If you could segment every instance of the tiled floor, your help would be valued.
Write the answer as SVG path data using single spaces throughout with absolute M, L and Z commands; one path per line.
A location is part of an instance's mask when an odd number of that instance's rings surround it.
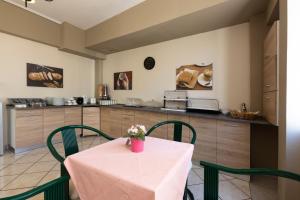
M 47 148 L 40 148 L 29 152 L 17 155 L 10 153 L 6 153 L 4 156 L 0 157 L 0 198 L 20 193 L 50 181 L 58 177 L 60 173 L 60 167 L 58 162 L 52 157 Z M 219 195 L 221 200 L 242 200 L 251 199 L 249 183 L 241 180 L 224 175 L 220 175 L 220 182 Z M 188 185 L 194 195 L 196 200 L 200 200 L 203 199 L 203 169 L 195 164 L 194 164 L 189 176 Z M 106 141 L 102 139 L 93 137 L 88 137 L 83 139 L 79 139 L 79 143 L 80 151 L 102 143 Z M 63 148 L 62 144 L 57 144 L 56 146 L 62 154 L 63 152 Z M 41 195 L 33 200 L 44 199 Z

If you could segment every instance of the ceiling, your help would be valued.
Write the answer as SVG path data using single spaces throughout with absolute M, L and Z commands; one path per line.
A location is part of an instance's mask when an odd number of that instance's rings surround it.
M 43 0 L 36 0 L 36 4 L 29 4 L 27 9 L 30 11 L 52 20 L 58 23 L 67 22 L 72 24 L 84 30 L 94 26 L 114 16 L 119 14 L 124 11 L 144 1 L 145 0 L 53 0 L 52 2 L 48 2 Z M 23 0 L 4 0 L 14 4 L 26 9 Z

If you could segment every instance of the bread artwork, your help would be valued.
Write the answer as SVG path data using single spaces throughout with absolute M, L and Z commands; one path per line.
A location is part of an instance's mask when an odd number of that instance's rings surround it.
M 179 87 L 194 88 L 197 81 L 197 76 L 198 78 L 199 73 L 198 71 L 186 68 L 177 75 L 177 85 L 181 86 Z
M 213 73 L 212 70 L 209 69 L 205 69 L 203 73 L 204 77 L 204 78 L 206 81 L 210 81 L 212 78 Z
M 63 88 L 63 69 L 60 68 L 50 67 L 42 65 L 27 63 L 27 86 L 42 87 L 59 88 Z
M 63 76 L 62 75 L 58 73 L 54 73 L 48 72 L 49 73 L 43 72 L 30 72 L 28 76 L 30 80 L 34 81 L 38 81 L 53 80 L 61 80 Z
M 176 69 L 176 90 L 212 90 L 213 86 L 213 63 L 209 64 L 201 63 L 201 65 L 194 64 L 188 65 L 183 65 Z

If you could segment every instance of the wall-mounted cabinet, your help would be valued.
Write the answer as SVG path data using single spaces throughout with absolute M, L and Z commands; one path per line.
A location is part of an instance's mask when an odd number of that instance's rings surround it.
M 266 119 L 271 123 L 278 126 L 278 110 L 279 92 L 278 94 L 279 86 L 279 68 L 278 64 L 279 62 L 278 58 L 279 58 L 278 54 L 279 50 L 279 21 L 275 21 L 272 25 L 266 35 L 264 42 L 264 57 L 263 80 L 263 114 Z

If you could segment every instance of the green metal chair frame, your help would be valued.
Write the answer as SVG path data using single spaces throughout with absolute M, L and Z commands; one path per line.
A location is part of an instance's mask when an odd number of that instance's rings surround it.
M 274 176 L 286 178 L 294 180 L 300 182 L 300 175 L 291 172 L 280 170 L 264 168 L 241 169 L 236 169 L 223 166 L 203 161 L 200 161 L 200 165 L 204 167 L 204 200 L 218 200 L 219 179 L 219 171 L 225 172 L 233 174 L 244 175 L 261 175 Z
M 47 200 L 68 200 L 69 198 L 69 178 L 68 176 L 64 176 L 59 178 L 58 178 L 35 188 L 26 192 L 16 195 L 8 197 L 2 198 L 0 198 L 0 200 L 25 200 L 40 194 L 40 193 L 44 193 L 44 199 Z
M 190 142 L 191 144 L 195 144 L 196 138 L 197 137 L 195 129 L 189 124 L 181 121 L 173 120 L 166 120 L 168 121 L 164 121 L 157 124 L 152 127 L 147 131 L 146 136 L 148 136 L 156 129 L 164 125 L 173 124 L 174 124 L 174 129 L 173 140 L 178 142 L 182 142 L 182 127 L 185 126 L 189 128 L 191 130 L 192 134 L 192 138 Z M 184 195 L 183 199 L 185 200 L 189 197 L 190 200 L 194 200 L 194 197 L 191 191 L 188 188 L 186 183 Z
M 76 129 L 84 129 L 89 130 L 94 132 L 99 136 L 101 136 L 109 140 L 111 140 L 116 139 L 106 134 L 99 130 L 89 126 L 81 125 L 68 125 L 70 126 L 66 126 L 59 128 L 56 129 L 50 133 L 47 139 L 47 145 L 51 153 L 57 161 L 58 160 L 61 164 L 61 176 L 69 175 L 64 165 L 64 162 L 65 158 L 60 155 L 57 151 L 53 145 L 52 140 L 55 135 L 59 133 L 63 134 L 62 135 L 63 142 L 65 153 L 65 157 L 79 152 L 75 128 Z
M 174 131 L 173 140 L 175 141 L 182 142 L 182 126 L 185 126 L 189 128 L 192 132 L 192 138 L 190 143 L 193 144 L 195 144 L 196 138 L 196 132 L 194 128 L 189 124 L 181 121 L 173 120 L 166 120 L 168 121 L 164 121 L 157 124 L 152 127 L 147 131 L 146 136 L 149 136 L 155 129 L 164 125 L 173 124 L 174 124 Z

